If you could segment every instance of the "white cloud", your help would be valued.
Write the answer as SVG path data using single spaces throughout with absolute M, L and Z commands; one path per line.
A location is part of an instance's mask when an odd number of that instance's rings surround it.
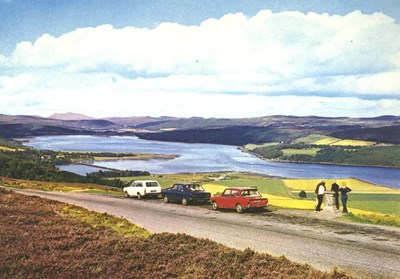
M 227 15 L 219 19 L 209 19 L 196 26 L 188 26 L 172 23 L 163 23 L 153 29 L 129 27 L 117 29 L 110 25 L 78 29 L 57 38 L 46 33 L 33 42 L 20 42 L 9 57 L 0 55 L 0 111 L 10 112 L 10 107 L 23 109 L 24 104 L 29 104 L 30 110 L 39 109 L 35 114 L 47 115 L 43 112 L 74 111 L 100 116 L 122 114 L 127 115 L 138 115 L 149 114 L 142 107 L 153 106 L 152 115 L 192 115 L 232 117 L 272 114 L 316 115 L 361 115 L 398 114 L 400 93 L 400 27 L 392 18 L 380 13 L 366 15 L 356 11 L 345 16 L 311 13 L 289 12 L 275 13 L 265 10 L 252 17 L 247 17 L 240 13 Z M 141 108 L 132 109 L 132 104 L 141 104 Z M 20 96 L 24 96 L 24 101 L 17 105 Z M 288 111 L 282 111 L 281 107 L 287 107 Z M 104 108 L 110 109 L 105 114 Z

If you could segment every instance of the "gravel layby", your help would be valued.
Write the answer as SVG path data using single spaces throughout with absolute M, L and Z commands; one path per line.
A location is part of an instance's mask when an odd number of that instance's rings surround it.
M 283 257 L 274 257 L 247 249 L 243 251 L 233 249 L 209 240 L 197 238 L 182 234 L 172 234 L 168 233 L 154 234 L 147 238 L 132 237 L 128 238 L 119 235 L 113 230 L 102 227 L 94 227 L 62 214 L 63 203 L 37 197 L 24 195 L 0 188 L 0 268 L 0 278 L 314 278 L 351 278 L 345 274 L 336 271 L 329 273 L 319 271 L 307 265 L 296 264 Z

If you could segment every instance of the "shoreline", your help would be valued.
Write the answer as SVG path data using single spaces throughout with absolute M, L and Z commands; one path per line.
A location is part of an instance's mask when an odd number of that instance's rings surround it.
M 264 161 L 270 162 L 275 163 L 273 162 L 280 163 L 285 163 L 302 164 L 323 165 L 331 165 L 355 167 L 371 167 L 376 168 L 393 169 L 400 170 L 400 167 L 391 166 L 373 165 L 353 164 L 340 163 L 320 162 L 313 162 L 297 161 L 283 160 L 279 160 L 267 159 L 258 154 L 254 153 L 247 149 L 240 146 L 239 145 L 238 149 L 243 152 L 249 154 L 250 154 Z

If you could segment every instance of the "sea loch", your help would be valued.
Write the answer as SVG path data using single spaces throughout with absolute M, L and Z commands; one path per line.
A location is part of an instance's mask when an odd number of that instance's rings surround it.
M 400 188 L 400 169 L 392 168 L 311 164 L 272 162 L 264 161 L 252 155 L 242 152 L 234 146 L 211 144 L 193 144 L 169 142 L 163 142 L 142 140 L 135 137 L 110 137 L 88 136 L 43 136 L 30 138 L 26 145 L 39 149 L 45 149 L 69 151 L 93 151 L 147 153 L 176 154 L 180 156 L 172 160 L 151 160 L 147 161 L 127 160 L 106 161 L 96 162 L 95 166 L 127 170 L 142 170 L 157 174 L 168 173 L 225 171 L 242 171 L 291 178 L 324 178 L 331 179 L 352 177 L 380 185 L 396 188 Z M 59 168 L 81 174 L 98 170 L 94 168 L 77 165 L 66 165 Z

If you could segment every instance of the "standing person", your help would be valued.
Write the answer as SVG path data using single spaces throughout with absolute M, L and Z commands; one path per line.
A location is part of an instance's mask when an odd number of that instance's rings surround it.
M 334 193 L 334 195 L 335 204 L 338 211 L 340 207 L 339 202 L 339 188 L 340 188 L 336 181 L 336 179 L 333 184 L 331 186 L 331 191 L 335 192 Z
M 343 210 L 342 212 L 344 213 L 348 213 L 347 207 L 348 193 L 352 191 L 349 187 L 346 186 L 346 182 L 343 182 L 343 188 L 342 186 L 339 190 L 341 194 L 341 198 L 342 202 Z
M 316 207 L 316 212 L 317 212 L 321 211 L 321 207 L 323 200 L 326 188 L 325 185 L 325 181 L 321 181 L 317 186 L 315 192 L 315 193 L 317 196 L 318 203 Z

